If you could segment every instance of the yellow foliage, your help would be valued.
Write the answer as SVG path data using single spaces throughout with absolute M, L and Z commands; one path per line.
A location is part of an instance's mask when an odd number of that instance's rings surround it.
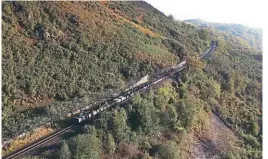
M 159 88 L 158 93 L 158 95 L 162 95 L 160 96 L 167 98 L 172 98 L 176 99 L 177 98 L 177 94 L 175 90 L 173 88 L 170 83 L 165 83 L 163 87 Z
M 246 48 L 248 49 L 252 48 L 251 47 L 246 40 L 243 39 L 239 37 L 237 37 L 238 40 L 240 44 L 241 45 Z
M 28 144 L 37 140 L 42 137 L 51 133 L 54 132 L 54 129 L 47 127 L 49 128 L 41 128 L 35 131 L 30 134 L 23 137 L 18 138 L 11 142 L 9 146 L 6 148 L 8 149 L 2 150 L 2 154 L 4 155 L 8 153 L 16 150 Z
M 161 109 L 164 111 L 167 111 L 168 110 L 168 106 L 167 105 L 170 99 L 171 100 L 175 102 L 177 101 L 178 97 L 178 95 L 171 85 L 170 83 L 165 83 L 162 87 L 158 89 L 157 93 L 158 97 L 157 102 L 160 107 L 161 105 Z
M 219 97 L 220 97 L 221 89 L 220 85 L 215 81 L 213 80 L 209 81 L 211 82 L 211 85 L 213 89 L 216 96 Z
M 206 103 L 203 101 L 199 99 L 192 95 L 188 95 L 186 101 L 185 101 L 187 106 L 191 113 L 189 115 L 188 113 L 189 121 L 189 131 L 192 132 L 199 132 L 203 131 L 208 128 L 209 124 L 208 118 L 208 114 L 205 112 L 204 107 Z
M 122 16 L 113 11 L 112 9 L 108 8 L 107 9 L 110 13 L 111 14 L 118 18 L 122 19 L 123 21 L 128 23 L 134 26 L 139 30 L 143 32 L 144 34 L 148 34 L 152 36 L 153 37 L 161 37 L 161 36 L 154 32 L 149 29 L 137 24 Z
M 188 57 L 187 62 L 189 67 L 198 68 L 200 69 L 205 68 L 206 65 L 205 62 L 202 61 L 197 59 L 198 58 L 192 57 Z

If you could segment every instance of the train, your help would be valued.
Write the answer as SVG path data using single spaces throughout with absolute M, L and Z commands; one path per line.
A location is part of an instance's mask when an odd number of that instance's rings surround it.
M 178 65 L 172 67 L 167 71 L 156 76 L 150 81 L 148 81 L 144 83 L 141 82 L 141 84 L 137 86 L 135 84 L 135 87 L 130 87 L 118 93 L 114 94 L 114 96 L 117 96 L 110 99 L 104 103 L 99 104 L 97 109 L 90 110 L 88 110 L 92 108 L 92 104 L 91 106 L 87 106 L 71 112 L 66 116 L 70 117 L 74 117 L 72 118 L 75 119 L 76 123 L 80 123 L 91 118 L 96 115 L 117 104 L 122 103 L 128 100 L 134 93 L 138 92 L 142 92 L 146 90 L 152 86 L 160 82 L 169 77 L 175 73 L 187 68 L 187 64 L 186 60 L 182 60 Z M 214 40 L 211 43 L 211 47 L 212 49 L 214 45 L 214 49 L 217 44 Z M 203 55 L 199 57 L 199 59 L 203 57 L 205 55 Z
M 186 68 L 186 61 L 182 61 L 182 62 L 163 73 L 162 73 L 152 80 L 144 83 L 132 88 L 126 89 L 127 90 L 121 92 L 117 97 L 112 98 L 109 100 L 105 102 L 100 103 L 98 107 L 99 108 L 97 108 L 90 110 L 88 109 L 93 107 L 91 106 L 87 106 L 74 111 L 69 113 L 68 116 L 73 117 L 76 123 L 80 123 L 86 120 L 88 120 L 95 116 L 96 115 L 108 109 L 113 106 L 118 105 L 116 104 L 122 103 L 126 101 L 137 92 L 143 92 L 145 91 L 153 85 L 154 85 L 161 82 L 162 81 L 172 75 L 176 72 L 180 71 L 185 68 Z

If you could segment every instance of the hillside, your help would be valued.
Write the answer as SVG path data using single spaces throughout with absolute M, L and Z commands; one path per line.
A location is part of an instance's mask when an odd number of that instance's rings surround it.
M 260 51 L 262 50 L 262 31 L 261 29 L 253 28 L 249 28 L 243 25 L 239 24 L 235 24 L 219 23 L 212 23 L 200 20 L 201 19 L 188 19 L 190 20 L 185 20 L 185 22 L 193 24 L 199 27 L 206 28 L 214 28 L 218 30 L 223 31 L 232 35 L 238 37 L 242 39 L 251 46 L 251 47 Z
M 256 152 L 260 153 L 262 140 L 262 64 L 262 50 L 258 50 L 252 43 L 260 45 L 259 48 L 262 48 L 262 40 L 261 36 L 252 35 L 251 29 L 242 27 L 232 30 L 235 26 L 240 26 L 242 25 L 224 24 L 202 23 L 201 27 L 209 32 L 211 38 L 216 39 L 218 46 L 216 51 L 209 61 L 205 70 L 208 77 L 220 84 L 221 92 L 219 97 L 214 99 L 209 96 L 204 96 L 203 99 L 207 101 L 211 108 L 217 112 L 229 123 L 234 126 L 240 136 L 244 139 L 244 143 L 251 145 L 248 150 L 254 150 L 250 154 L 252 158 L 260 158 Z M 238 32 L 242 30 L 242 33 L 238 35 L 233 32 Z M 249 38 L 244 38 L 243 35 L 247 35 Z M 201 22 L 197 21 L 199 25 Z M 196 23 L 194 19 L 193 23 Z
M 134 79 L 155 71 L 160 68 L 164 68 L 175 64 L 186 54 L 197 52 L 200 53 L 206 48 L 209 42 L 201 39 L 198 35 L 198 30 L 183 23 L 181 26 L 168 19 L 162 14 L 156 10 L 147 10 L 147 4 L 143 1 L 130 7 L 125 3 L 116 3 L 102 4 L 97 2 L 87 3 L 75 3 L 71 2 L 65 3 L 55 2 L 51 3 L 39 2 L 30 3 L 24 2 L 5 2 L 3 6 L 3 74 L 4 116 L 9 116 L 12 112 L 16 112 L 22 109 L 35 106 L 51 100 L 65 100 L 76 97 L 81 97 L 91 92 L 104 91 L 109 89 L 120 88 L 126 80 Z M 134 21 L 140 17 L 140 22 Z M 189 32 L 186 36 L 183 32 Z M 170 38 L 174 41 L 164 38 L 162 37 Z M 13 110 L 9 109 L 13 106 Z
M 199 31 L 195 28 L 183 23 L 179 25 L 175 22 L 167 18 L 161 13 L 144 2 L 134 3 L 119 2 L 115 3 L 83 2 L 82 3 L 70 2 L 63 3 L 59 2 L 3 2 L 3 52 L 2 56 L 3 78 L 3 113 L 2 115 L 4 120 L 12 116 L 17 116 L 17 113 L 25 112 L 23 116 L 31 116 L 32 112 L 28 113 L 26 112 L 48 104 L 52 105 L 57 104 L 53 109 L 63 109 L 58 101 L 66 101 L 86 97 L 86 101 L 93 102 L 95 96 L 101 97 L 103 94 L 107 96 L 116 90 L 124 87 L 126 82 L 132 79 L 136 79 L 150 73 L 156 72 L 160 69 L 172 66 L 182 59 L 187 54 L 201 53 L 209 46 L 209 40 L 199 36 Z M 65 115 L 68 110 L 59 110 Z M 17 133 L 22 132 L 15 129 L 11 129 Z M 39 124 L 36 120 L 34 123 Z
M 52 120 L 57 121 L 63 119 L 70 110 L 99 101 L 117 92 L 132 82 L 148 74 L 155 74 L 178 63 L 182 60 L 188 59 L 190 63 L 189 68 L 166 82 L 160 88 L 152 89 L 147 93 L 137 95 L 122 107 L 118 106 L 110 111 L 104 112 L 90 124 L 84 126 L 80 134 L 66 141 L 62 141 L 60 149 L 48 150 L 40 155 L 45 158 L 194 158 L 198 156 L 208 156 L 215 155 L 221 158 L 261 158 L 262 144 L 262 57 L 261 36 L 246 29 L 238 31 L 237 29 L 197 26 L 183 22 L 173 20 L 143 1 L 129 2 L 3 2 L 2 31 L 3 48 L 2 53 L 2 97 L 3 101 L 2 112 L 2 138 L 5 140 L 25 132 L 31 131 L 38 126 Z M 217 44 L 216 52 L 208 59 L 204 61 L 196 61 L 196 56 L 201 54 L 209 48 L 211 40 L 215 40 Z M 212 114 L 212 110 L 217 112 L 229 123 L 236 128 L 237 132 L 232 132 Z M 214 147 L 208 151 L 198 151 L 208 146 Z M 17 145 L 10 145 L 9 150 L 13 149 Z M 52 128 L 59 128 L 56 123 Z

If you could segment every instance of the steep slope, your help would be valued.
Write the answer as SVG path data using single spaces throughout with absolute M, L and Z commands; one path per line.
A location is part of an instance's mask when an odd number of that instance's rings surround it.
M 69 110 L 84 103 L 93 103 L 96 98 L 100 99 L 104 96 L 124 87 L 127 81 L 141 77 L 147 74 L 156 72 L 160 69 L 169 67 L 177 63 L 187 55 L 202 53 L 209 46 L 209 39 L 202 37 L 199 30 L 189 25 L 171 20 L 145 2 L 28 2 L 3 2 L 3 14 L 2 18 L 3 38 L 2 60 L 3 76 L 3 134 L 11 136 L 21 133 L 47 121 L 51 119 L 66 115 Z
M 209 61 L 205 69 L 206 75 L 220 86 L 220 93 L 218 97 L 212 96 L 203 92 L 202 99 L 208 102 L 209 109 L 212 109 L 219 113 L 227 122 L 233 126 L 233 127 L 243 139 L 243 144 L 246 145 L 246 151 L 242 153 L 250 158 L 261 158 L 262 130 L 262 51 L 250 44 L 252 39 L 257 37 L 248 29 L 243 30 L 243 35 L 248 35 L 250 39 L 242 39 L 238 36 L 232 33 L 232 30 L 225 29 L 227 30 L 218 29 L 221 25 L 215 27 L 214 24 L 202 22 L 202 28 L 206 28 L 212 38 L 216 40 L 218 46 L 216 51 Z M 262 39 L 259 35 L 255 41 L 262 49 Z M 222 26 L 233 26 L 231 25 L 225 24 Z M 202 88 L 202 84 L 198 88 Z
M 212 146 L 215 151 L 206 155 L 224 158 L 261 158 L 262 146 L 262 62 L 261 37 L 247 29 L 232 29 L 228 27 L 216 27 L 207 25 L 199 27 L 184 23 L 175 21 L 144 2 L 102 2 L 3 2 L 3 50 L 2 57 L 3 79 L 3 121 L 2 130 L 4 140 L 30 130 L 48 121 L 62 119 L 69 110 L 91 103 L 104 98 L 126 86 L 129 81 L 139 78 L 147 74 L 152 74 L 169 67 L 186 58 L 200 54 L 209 47 L 210 40 L 215 40 L 218 48 L 211 58 L 204 62 L 199 61 L 192 58 L 190 69 L 164 84 L 164 86 L 145 94 L 136 96 L 124 107 L 105 112 L 93 121 L 93 125 L 84 125 L 81 134 L 63 142 L 60 149 L 46 152 L 42 156 L 49 158 L 178 158 L 189 158 L 195 155 L 194 143 Z M 231 132 L 217 119 L 211 116 L 211 110 L 218 112 L 238 133 L 219 135 L 225 132 Z M 213 134 L 215 128 L 217 134 Z

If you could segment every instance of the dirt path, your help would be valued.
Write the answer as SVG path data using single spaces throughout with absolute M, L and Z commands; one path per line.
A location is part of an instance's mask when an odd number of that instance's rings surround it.
M 207 130 L 203 133 L 199 135 L 194 137 L 194 143 L 192 149 L 192 154 L 191 158 L 194 159 L 218 159 L 223 158 L 219 155 L 226 152 L 232 146 L 229 146 L 238 142 L 238 139 L 233 132 L 224 125 L 221 120 L 217 118 L 214 114 L 210 113 L 210 122 L 209 129 Z

